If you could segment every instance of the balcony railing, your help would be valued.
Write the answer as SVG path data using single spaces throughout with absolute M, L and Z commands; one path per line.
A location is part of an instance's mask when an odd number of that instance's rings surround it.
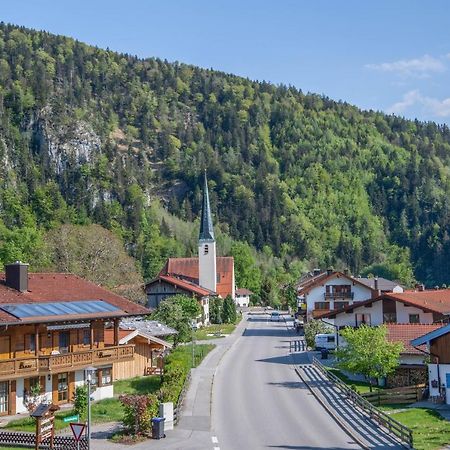
M 121 345 L 119 346 L 114 346 L 71 353 L 54 355 L 46 355 L 35 357 L 15 359 L 0 360 L 0 379 L 9 376 L 31 376 L 49 372 L 59 372 L 71 369 L 82 368 L 101 363 L 111 363 L 123 361 L 132 360 L 134 353 L 134 345 Z
M 330 293 L 324 293 L 324 299 L 327 300 L 333 300 L 335 299 L 342 300 L 344 299 L 353 300 L 354 296 L 354 292 L 332 292 Z

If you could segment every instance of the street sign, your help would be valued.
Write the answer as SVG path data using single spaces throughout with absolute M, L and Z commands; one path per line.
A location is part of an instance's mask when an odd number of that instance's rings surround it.
M 78 422 L 79 418 L 78 415 L 73 415 L 71 416 L 70 416 L 63 418 L 63 422 Z
M 76 441 L 77 443 L 80 439 L 86 426 L 85 424 L 81 423 L 73 423 L 73 422 L 69 424 L 71 428 Z

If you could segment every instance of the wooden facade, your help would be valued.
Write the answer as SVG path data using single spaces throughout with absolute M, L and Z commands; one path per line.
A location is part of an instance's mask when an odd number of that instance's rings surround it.
M 26 396 L 34 384 L 38 384 L 45 393 L 45 387 L 51 385 L 50 397 L 54 404 L 60 404 L 72 401 L 75 390 L 75 373 L 90 366 L 99 367 L 112 367 L 114 363 L 129 364 L 134 360 L 134 344 L 119 345 L 119 337 L 118 333 L 119 319 L 114 320 L 113 345 L 105 344 L 105 328 L 106 320 L 101 319 L 83 323 L 37 324 L 8 326 L 2 333 L 0 337 L 0 415 L 16 414 L 16 396 Z M 16 386 L 19 379 L 24 392 L 16 392 Z M 101 384 L 102 377 L 100 368 L 98 377 Z
M 152 342 L 145 338 L 138 335 L 129 341 L 134 344 L 134 351 L 133 362 L 117 362 L 113 364 L 113 379 L 116 380 L 126 379 L 136 377 L 157 373 L 161 373 L 161 359 L 159 357 L 165 349 L 164 345 L 154 342 Z
M 450 333 L 447 333 L 441 336 L 440 336 L 435 339 L 431 340 L 430 345 L 430 352 L 433 357 L 438 357 L 438 364 L 450 364 Z

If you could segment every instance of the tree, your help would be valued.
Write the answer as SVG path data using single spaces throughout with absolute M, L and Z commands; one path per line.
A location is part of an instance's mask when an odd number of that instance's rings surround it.
M 74 411 L 79 417 L 79 421 L 83 422 L 86 418 L 87 414 L 88 402 L 88 389 L 86 385 L 81 386 L 77 386 L 73 395 L 73 399 Z
M 321 321 L 317 320 L 311 319 L 304 326 L 304 330 L 306 343 L 309 348 L 314 348 L 315 344 L 315 338 L 316 334 L 329 333 L 333 332 L 333 328 Z
M 98 225 L 93 224 L 88 226 L 74 225 L 63 225 L 47 233 L 45 240 L 47 245 L 52 263 L 51 269 L 55 271 L 73 273 L 100 285 L 113 289 L 118 286 L 122 291 L 124 285 L 128 286 L 128 291 L 132 290 L 134 296 L 134 291 L 139 291 L 141 300 L 145 298 L 142 288 L 143 280 L 136 267 L 135 261 L 126 253 L 123 242 L 113 233 Z
M 256 294 L 259 294 L 261 287 L 261 272 L 257 265 L 250 246 L 244 242 L 236 242 L 232 244 L 231 253 L 234 259 L 236 279 L 237 286 L 249 289 Z
M 178 334 L 174 338 L 174 344 L 176 345 L 180 342 L 185 342 L 190 340 L 191 336 L 191 324 L 192 320 L 197 318 L 201 313 L 201 309 L 196 299 L 185 295 L 177 295 L 167 298 L 161 302 L 157 310 L 151 315 L 152 319 L 158 320 L 177 330 Z
M 372 391 L 372 379 L 385 377 L 394 372 L 399 363 L 400 354 L 403 349 L 403 344 L 398 342 L 390 342 L 387 338 L 387 330 L 386 326 L 371 327 L 366 325 L 362 325 L 357 328 L 346 328 L 340 332 L 346 343 L 337 349 L 336 353 L 339 367 L 352 373 L 364 375 L 370 383 L 370 388 Z
M 210 298 L 209 311 L 210 322 L 214 324 L 219 324 L 223 323 L 222 320 L 222 313 L 223 301 L 217 297 Z
M 234 302 L 231 296 L 229 295 L 223 300 L 223 304 L 222 317 L 223 323 L 235 323 L 237 318 L 236 311 L 236 307 Z

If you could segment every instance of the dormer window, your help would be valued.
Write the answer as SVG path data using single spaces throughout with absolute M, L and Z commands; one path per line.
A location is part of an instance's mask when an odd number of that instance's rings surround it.
M 204 247 L 204 255 L 207 255 L 209 251 L 209 247 L 208 244 L 205 244 Z

